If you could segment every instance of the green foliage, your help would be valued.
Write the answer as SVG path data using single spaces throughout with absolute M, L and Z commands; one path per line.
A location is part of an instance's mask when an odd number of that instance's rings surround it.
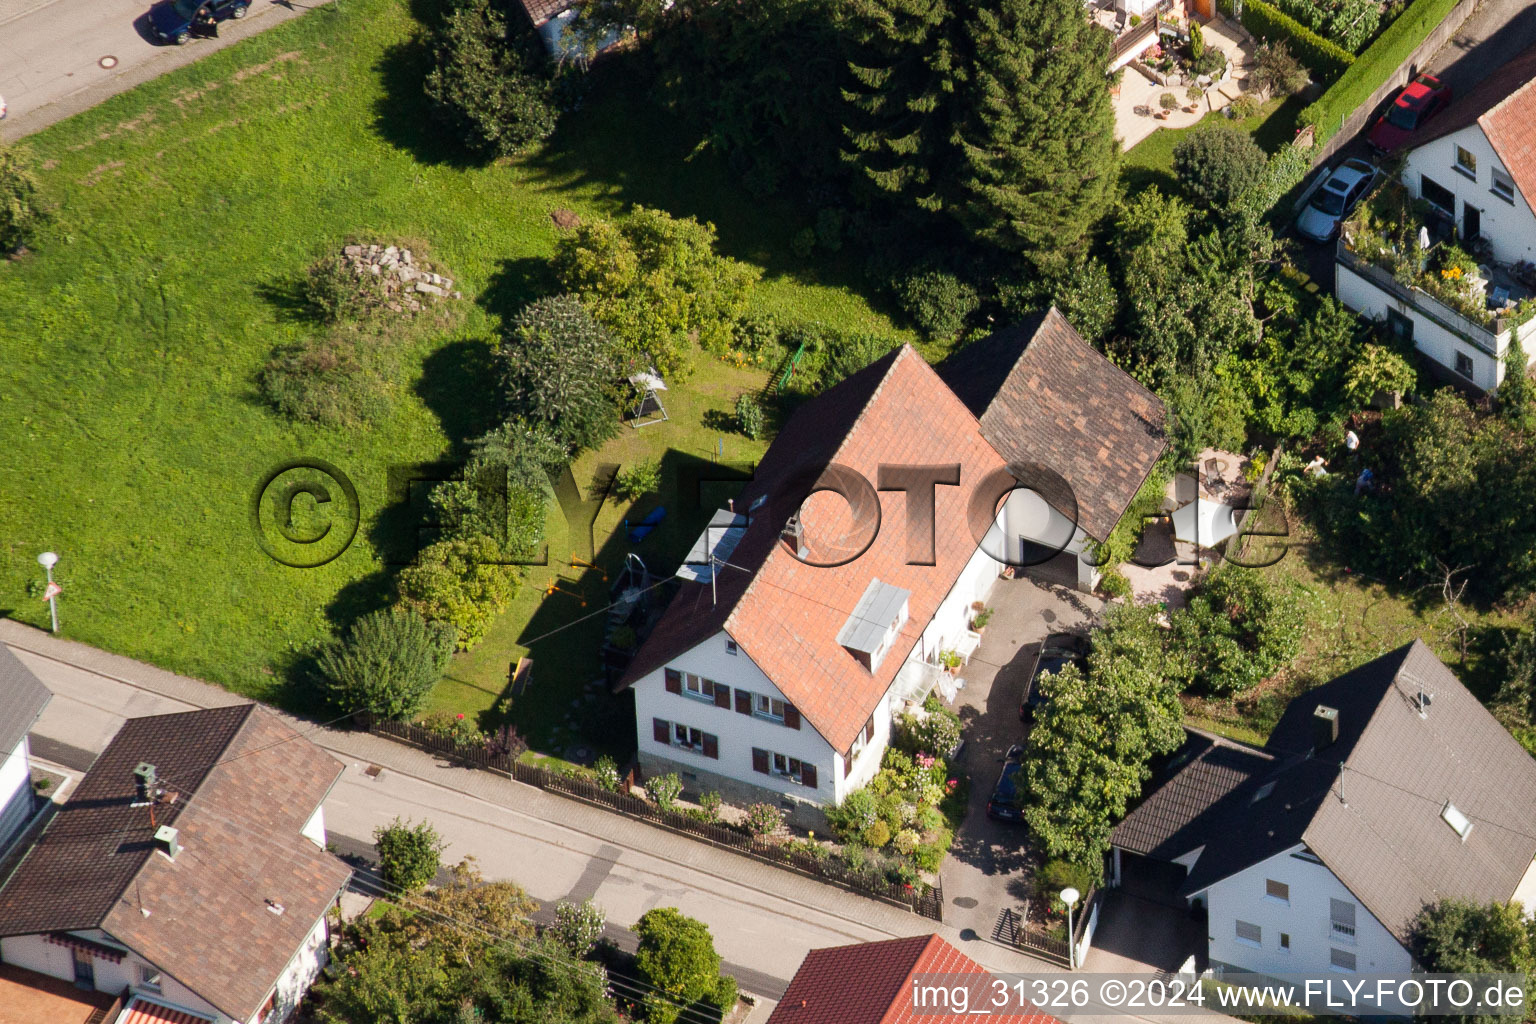
M 939 757 L 945 756 L 960 742 L 961 728 L 960 718 L 952 711 L 941 706 L 935 711 L 927 712 L 922 716 L 907 712 L 897 716 L 892 744 L 895 748 L 914 756 L 921 753 Z
M 1309 76 L 1306 69 L 1292 53 L 1286 40 L 1263 41 L 1255 50 L 1250 78 L 1252 84 L 1268 95 L 1288 96 L 1299 91 L 1307 85 Z
M 44 225 L 52 219 L 51 211 L 42 198 L 42 187 L 33 165 L 34 159 L 29 149 L 20 146 L 0 144 L 0 253 L 12 252 L 33 242 Z
M 1520 724 L 1536 723 L 1536 608 L 1528 608 L 1521 627 L 1516 630 L 1499 657 L 1500 674 L 1502 681 L 1494 702 L 1502 717 Z
M 1038 896 L 1049 901 L 1052 908 L 1058 911 L 1064 910 L 1065 906 L 1060 899 L 1059 893 L 1066 888 L 1076 888 L 1085 898 L 1102 879 L 1102 861 L 1096 858 L 1088 865 L 1078 864 L 1062 859 L 1051 859 L 1042 864 L 1035 877 L 1035 886 Z
M 503 610 L 516 592 L 517 577 L 491 539 L 477 536 L 440 541 L 421 550 L 415 563 L 402 571 L 397 581 L 401 599 L 428 619 L 449 624 L 457 630 L 457 647 L 461 650 L 470 649 L 482 639 L 491 620 Z
M 1408 945 L 1416 963 L 1426 972 L 1465 973 L 1505 973 L 1536 974 L 1536 924 L 1526 918 L 1519 902 L 1478 904 L 1452 899 L 1444 899 L 1423 909 L 1413 922 Z M 1497 1024 L 1511 1021 L 1514 1017 L 1491 1015 L 1445 1015 L 1450 1024 Z
M 1214 121 L 1183 138 L 1174 149 L 1174 168 L 1183 189 L 1195 202 L 1225 212 L 1242 203 L 1261 181 L 1268 159 L 1249 133 L 1240 131 L 1228 122 Z
M 614 340 L 574 295 L 558 295 L 537 300 L 520 311 L 505 335 L 499 352 L 509 405 L 514 415 L 535 423 L 547 424 L 561 443 L 574 450 L 595 448 L 618 432 L 619 361 Z
M 1413 0 L 1410 4 L 1333 83 L 1321 97 L 1298 113 L 1298 124 L 1316 126 L 1316 142 L 1320 144 L 1331 138 L 1355 109 L 1367 103 L 1374 91 L 1389 79 L 1435 27 L 1442 22 L 1458 0 Z M 1307 49 L 1298 46 L 1298 55 L 1304 63 L 1309 63 Z M 1251 5 L 1244 0 L 1244 24 Z
M 789 388 L 803 394 L 816 394 L 862 369 L 899 345 L 898 340 L 886 335 L 841 330 L 818 323 L 796 323 L 786 327 L 779 333 L 776 350 L 787 356 L 803 346 L 803 353 L 788 383 Z
M 580 295 L 597 320 L 614 333 L 621 350 L 656 367 L 664 378 L 681 380 L 691 368 L 692 336 L 707 352 L 726 352 L 733 342 L 735 325 L 744 317 L 760 270 L 715 253 L 715 226 L 688 218 L 676 219 L 663 211 L 637 206 L 619 225 L 602 219 L 591 219 L 558 240 L 553 267 L 562 286 Z
M 1363 347 L 1358 358 L 1350 365 L 1344 385 L 1345 394 L 1358 409 L 1368 405 L 1378 391 L 1388 393 L 1411 393 L 1417 385 L 1416 373 L 1411 363 L 1401 355 L 1383 346 L 1367 344 Z
M 404 720 L 416 714 L 446 668 L 456 639 L 453 628 L 442 623 L 429 622 L 412 609 L 396 607 L 364 615 L 348 629 L 345 637 L 331 641 L 319 653 L 318 666 L 325 685 L 327 699 L 332 706 L 345 711 L 366 710 L 389 719 Z
M 468 149 L 488 157 L 510 156 L 549 136 L 558 120 L 541 45 L 521 22 L 514 29 L 489 0 L 452 0 L 452 7 L 434 36 L 434 67 L 425 80 L 425 90 Z
M 615 477 L 615 493 L 622 500 L 630 501 L 646 494 L 659 491 L 661 483 L 661 473 L 660 460 L 650 459 L 625 466 Z
M 965 326 L 980 304 L 979 296 L 973 287 L 949 272 L 938 270 L 927 270 L 906 276 L 896 283 L 895 289 L 899 305 L 916 326 L 929 337 L 938 340 L 952 340 Z
M 816 245 L 816 235 L 814 227 L 806 227 L 795 234 L 791 240 L 791 253 L 799 259 L 809 259 Z
M 892 836 L 891 829 L 886 821 L 878 819 L 863 830 L 859 837 L 862 842 L 871 849 L 879 849 L 888 843 Z
M 593 948 L 601 937 L 606 923 L 605 913 L 590 898 L 578 903 L 561 900 L 555 907 L 553 931 L 557 939 L 576 957 L 585 957 Z
M 337 323 L 361 320 L 382 310 L 388 300 L 382 275 L 361 273 L 340 254 L 332 254 L 318 259 L 306 269 L 302 290 L 304 299 L 316 316 L 324 322 Z
M 689 1008 L 701 1002 L 718 1007 L 718 1001 L 728 994 L 734 997 L 734 985 L 723 986 L 720 971 L 721 962 L 708 927 L 701 922 L 683 915 L 674 908 L 657 908 L 647 912 L 634 926 L 638 939 L 636 966 L 643 981 L 655 991 L 644 999 L 645 1019 L 652 1024 L 672 1024 Z
M 379 421 L 389 414 L 391 403 L 388 377 L 392 361 L 353 332 L 334 330 L 278 348 L 257 375 L 257 387 L 264 400 L 282 415 L 296 421 L 335 427 L 354 427 Z
M 1202 28 L 1198 21 L 1190 19 L 1188 49 L 1191 60 L 1198 60 L 1204 52 L 1205 46 Z
M 595 779 L 602 788 L 609 792 L 617 792 L 620 786 L 621 779 L 616 762 L 611 756 L 605 754 L 600 756 L 593 765 L 593 772 Z
M 740 432 L 750 439 L 757 440 L 764 435 L 766 428 L 765 417 L 762 406 L 754 395 L 744 392 L 738 396 L 735 405 L 735 415 Z
M 435 484 L 429 498 L 437 523 L 442 524 L 451 538 L 487 541 L 507 557 L 532 555 L 543 539 L 548 506 L 554 501 L 549 473 L 569 461 L 569 449 L 547 424 L 514 420 L 505 423 L 474 441 L 460 478 Z
M 1305 615 L 1294 593 L 1275 584 L 1264 573 L 1227 564 L 1207 576 L 1190 599 L 1188 607 L 1171 616 L 1172 629 L 1167 675 L 1199 694 L 1221 697 L 1246 692 L 1298 656 L 1305 629 Z
M 1532 384 L 1529 375 L 1528 360 L 1520 338 L 1512 336 L 1504 361 L 1504 378 L 1497 391 L 1499 414 L 1511 422 L 1522 425 L 1531 423 L 1533 411 Z
M 713 791 L 708 791 L 701 794 L 698 802 L 699 808 L 704 815 L 706 820 L 712 823 L 718 823 L 721 817 L 720 813 L 724 802 L 720 793 Z
M 1246 409 L 1250 425 L 1264 435 L 1280 438 L 1304 438 L 1312 435 L 1320 422 L 1342 416 L 1359 408 L 1348 404 L 1346 375 L 1362 350 L 1359 319 L 1331 297 L 1321 300 L 1304 319 L 1281 301 L 1289 293 L 1277 288 L 1268 298 L 1276 307 L 1262 339 L 1245 358 L 1232 357 L 1218 367 L 1220 392 L 1232 391 Z M 1222 444 L 1226 450 L 1237 450 L 1232 444 Z
M 1357 60 L 1352 52 L 1309 28 L 1281 9 L 1262 0 L 1243 0 L 1241 24 L 1258 39 L 1273 42 L 1283 41 L 1294 50 L 1295 55 L 1319 81 L 1331 82 L 1343 75 Z M 1232 12 L 1232 0 L 1218 0 L 1218 6 L 1229 16 Z
M 1163 679 L 1163 641 L 1151 608 L 1117 604 L 1109 613 L 1105 626 L 1097 634 L 1085 673 L 1073 665 L 1040 680 L 1048 699 L 1037 715 L 1022 772 L 1021 805 L 1033 838 L 1048 858 L 1060 858 L 1079 864 L 1091 864 L 1109 848 L 1109 834 L 1150 774 L 1150 759 L 1176 749 L 1183 740 L 1182 711 L 1175 688 Z
M 779 808 L 771 804 L 761 802 L 752 804 L 747 808 L 744 823 L 746 830 L 751 837 L 758 838 L 774 834 L 783 827 L 783 813 Z
M 376 827 L 374 834 L 375 847 L 378 855 L 380 874 L 386 884 L 408 892 L 420 892 L 435 878 L 440 865 L 440 855 L 446 845 L 433 827 L 426 820 L 414 825 L 397 817 L 390 825 Z
M 664 811 L 673 811 L 676 807 L 676 802 L 683 789 L 683 784 L 677 773 L 665 773 L 648 779 L 645 786 L 648 794 L 656 801 L 658 808 Z

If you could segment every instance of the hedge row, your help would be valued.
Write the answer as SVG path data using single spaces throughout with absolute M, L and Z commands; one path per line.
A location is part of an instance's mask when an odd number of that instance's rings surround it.
M 1435 27 L 1441 23 L 1460 0 L 1413 0 L 1409 8 L 1397 17 L 1318 100 L 1302 110 L 1298 116 L 1298 124 L 1316 126 L 1316 143 L 1322 144 L 1339 131 L 1345 118 L 1358 108 L 1368 103 L 1377 89 L 1390 78 Z M 1254 1 L 1246 0 L 1245 7 Z
M 1278 8 L 1261 0 L 1244 0 L 1240 23 L 1256 38 L 1272 41 L 1286 41 L 1293 55 L 1310 70 L 1316 81 L 1327 83 L 1337 80 L 1356 60 L 1353 54 L 1299 22 Z M 1219 0 L 1220 9 L 1227 15 L 1232 15 L 1232 0 Z

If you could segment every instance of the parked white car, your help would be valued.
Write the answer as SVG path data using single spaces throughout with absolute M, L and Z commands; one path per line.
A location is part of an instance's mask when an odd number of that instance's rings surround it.
M 1297 219 L 1297 230 L 1303 235 L 1318 242 L 1327 242 L 1337 233 L 1340 224 L 1350 213 L 1376 180 L 1378 168 L 1362 160 L 1349 158 L 1336 168 L 1313 194 L 1310 202 Z

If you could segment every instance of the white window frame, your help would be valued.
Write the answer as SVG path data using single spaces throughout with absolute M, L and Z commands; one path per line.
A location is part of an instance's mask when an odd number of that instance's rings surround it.
M 1358 965 L 1356 954 L 1351 951 L 1330 947 L 1330 970 L 1339 973 L 1356 973 Z M 1350 967 L 1336 962 L 1340 958 L 1347 958 L 1351 963 Z
M 1256 948 L 1262 948 L 1262 927 L 1257 924 L 1239 919 L 1235 923 L 1235 933 L 1236 941 L 1242 944 Z M 1253 930 L 1257 938 L 1250 938 L 1244 935 L 1242 930 L 1246 927 Z
M 714 736 L 698 728 L 679 722 L 673 721 L 672 726 L 670 746 L 700 754 L 704 753 L 704 739 L 705 735 Z M 697 733 L 697 743 L 693 742 L 693 735 Z M 715 740 L 718 748 L 718 736 Z
M 727 639 L 725 645 L 727 653 L 733 656 L 739 654 L 739 647 L 735 640 Z
M 1496 166 L 1491 168 L 1491 176 L 1492 182 L 1490 191 L 1500 198 L 1513 203 L 1516 191 L 1513 178 L 1507 173 Z
M 1357 941 L 1358 917 L 1358 908 L 1355 903 L 1330 897 L 1330 935 L 1333 942 L 1343 941 L 1354 945 Z M 1340 911 L 1347 911 L 1349 923 L 1344 923 L 1342 919 L 1345 914 Z
M 718 684 L 708 678 L 689 672 L 683 672 L 683 694 L 693 699 L 713 705 L 715 701 L 715 694 Z
M 791 757 L 777 752 L 769 751 L 769 774 L 792 782 L 798 785 L 804 785 L 803 778 L 800 770 L 803 766 L 801 759 Z M 780 767 L 781 761 L 785 767 Z
M 1266 878 L 1265 883 L 1265 899 L 1271 902 L 1279 903 L 1289 906 L 1289 884 L 1272 879 Z M 1283 891 L 1285 895 L 1278 895 L 1272 890 L 1276 888 Z
M 787 702 L 764 694 L 752 693 L 754 716 L 780 723 L 785 722 L 785 711 Z M 774 711 L 775 704 L 779 710 Z
M 144 964 L 137 964 L 137 983 L 136 987 L 153 994 L 162 994 L 163 972 Z
M 1470 178 L 1476 182 L 1477 178 L 1477 156 L 1462 145 L 1454 145 L 1453 163 L 1454 169 L 1459 173 Z M 1463 156 L 1471 165 L 1463 162 Z

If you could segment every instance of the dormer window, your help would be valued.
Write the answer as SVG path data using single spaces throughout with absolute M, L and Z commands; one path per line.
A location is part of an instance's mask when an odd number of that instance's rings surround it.
M 852 613 L 842 627 L 837 638 L 838 643 L 842 646 L 872 673 L 877 671 L 881 662 L 892 646 L 909 616 L 910 591 L 883 582 L 876 578 L 871 581 Z

